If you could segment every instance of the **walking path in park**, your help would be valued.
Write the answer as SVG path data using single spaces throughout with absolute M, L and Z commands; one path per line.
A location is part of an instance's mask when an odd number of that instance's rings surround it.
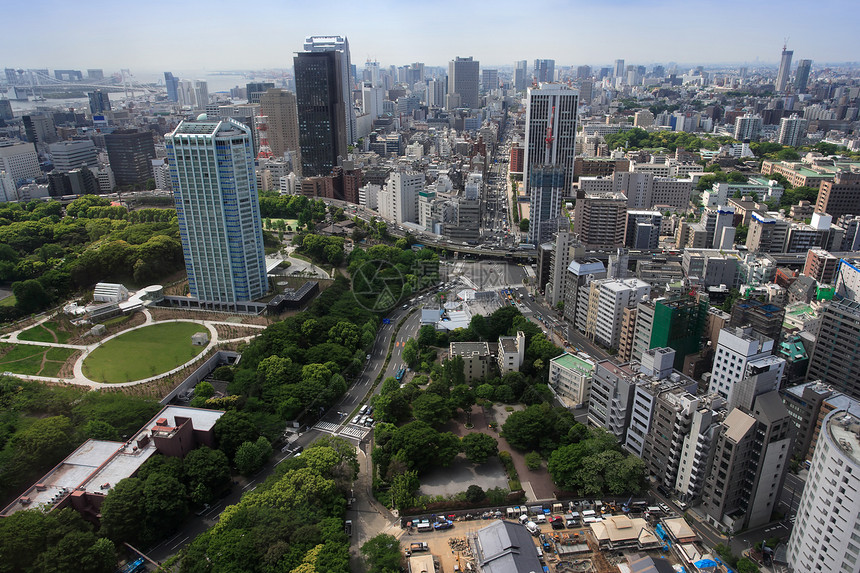
M 142 324 L 116 333 L 98 342 L 88 345 L 77 345 L 23 340 L 19 339 L 19 334 L 51 320 L 52 316 L 47 316 L 34 323 L 0 338 L 1 343 L 17 344 L 74 349 L 83 352 L 76 360 L 73 369 L 73 376 L 69 378 L 49 377 L 20 374 L 8 372 L 4 374 L 28 380 L 72 384 L 90 387 L 94 389 L 132 386 L 149 382 L 171 375 L 198 361 L 202 360 L 209 350 L 215 347 L 220 343 L 245 342 L 252 340 L 255 336 L 248 336 L 229 339 L 220 339 L 216 325 L 247 328 L 263 330 L 266 326 L 246 324 L 238 325 L 232 322 L 203 320 L 177 319 L 154 321 L 149 310 L 143 309 L 146 321 Z M 158 324 L 174 323 L 176 322 L 188 322 L 205 326 L 209 333 L 209 342 L 198 354 L 186 362 L 166 372 L 146 378 L 133 381 L 117 383 L 104 383 L 91 380 L 83 374 L 83 362 L 92 352 L 103 344 L 115 338 L 135 330 Z

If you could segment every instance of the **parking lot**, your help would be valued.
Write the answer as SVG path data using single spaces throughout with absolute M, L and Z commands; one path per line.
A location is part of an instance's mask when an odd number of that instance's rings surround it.
M 564 516 L 571 507 L 566 503 L 562 503 L 563 512 L 556 511 L 552 514 L 546 515 L 547 521 L 528 526 L 534 531 L 532 538 L 550 572 L 591 571 L 606 565 L 626 562 L 626 554 L 648 554 L 675 562 L 674 555 L 658 550 L 641 551 L 633 549 L 617 551 L 599 551 L 589 526 L 581 522 L 574 526 L 555 529 L 550 524 L 553 517 Z M 405 531 L 400 539 L 402 549 L 408 554 L 412 543 L 427 543 L 427 549 L 435 558 L 440 573 L 476 570 L 472 553 L 477 531 L 493 523 L 495 519 L 505 519 L 510 522 L 520 524 L 519 516 L 506 519 L 508 508 L 498 508 L 502 517 L 492 517 L 493 511 L 484 519 L 479 516 L 468 519 L 461 515 L 421 516 L 431 523 L 440 520 L 453 519 L 453 528 L 420 532 L 414 527 Z M 595 504 L 586 501 L 577 503 L 573 509 L 582 512 L 595 511 Z M 622 502 L 612 504 L 605 502 L 608 510 L 610 505 L 619 513 Z M 537 520 L 535 512 L 530 511 L 525 521 Z M 416 551 L 414 555 L 427 555 L 422 552 Z M 637 511 L 636 515 L 640 517 L 644 514 Z M 601 514 L 598 507 L 596 515 Z

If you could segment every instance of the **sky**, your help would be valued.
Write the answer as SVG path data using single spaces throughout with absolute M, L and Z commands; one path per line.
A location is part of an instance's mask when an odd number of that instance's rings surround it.
M 619 58 L 631 64 L 669 63 L 690 64 L 777 64 L 785 37 L 796 61 L 811 58 L 815 63 L 860 61 L 860 14 L 856 0 L 721 0 L 535 0 L 509 1 L 438 0 L 431 2 L 399 0 L 263 0 L 246 2 L 214 0 L 148 0 L 144 2 L 43 0 L 6 0 L 0 62 L 2 67 L 65 69 L 103 68 L 106 74 L 126 67 L 135 74 L 172 70 L 239 70 L 292 67 L 292 57 L 307 35 L 346 35 L 350 42 L 352 62 L 360 68 L 367 59 L 377 59 L 383 66 L 422 62 L 429 66 L 442 66 L 455 56 L 472 56 L 486 66 L 512 65 L 515 60 L 556 59 L 556 65 L 607 65 Z

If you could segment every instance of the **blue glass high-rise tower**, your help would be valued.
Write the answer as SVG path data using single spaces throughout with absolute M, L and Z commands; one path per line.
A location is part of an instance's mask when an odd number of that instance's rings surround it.
M 186 264 L 190 294 L 199 300 L 226 303 L 255 300 L 268 291 L 261 223 L 254 165 L 254 156 L 251 129 L 235 120 L 210 120 L 203 113 L 195 121 L 183 121 L 165 138 L 183 249 Z

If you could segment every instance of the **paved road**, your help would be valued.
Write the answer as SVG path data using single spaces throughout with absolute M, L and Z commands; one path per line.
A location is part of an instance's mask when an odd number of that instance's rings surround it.
M 239 481 L 227 496 L 213 505 L 203 515 L 193 517 L 172 537 L 160 543 L 148 551 L 149 558 L 162 563 L 215 524 L 226 506 L 238 503 L 243 494 L 254 489 L 272 473 L 275 467 L 289 456 L 283 452 L 278 452 L 266 467 L 249 479 Z M 341 429 L 345 417 L 338 413 L 351 413 L 364 398 L 382 368 L 387 352 L 388 344 L 395 331 L 397 323 L 411 308 L 405 310 L 399 307 L 389 315 L 390 323 L 382 325 L 371 352 L 371 358 L 366 364 L 365 368 L 338 403 L 332 406 L 321 418 L 320 422 L 328 422 Z M 355 517 L 360 511 L 364 518 L 353 521 L 358 529 L 364 523 L 366 531 L 379 531 L 378 525 L 390 517 L 390 513 L 369 497 L 369 489 L 361 495 L 356 491 L 357 504 L 352 509 L 350 515 Z M 310 428 L 298 434 L 292 445 L 307 446 L 320 437 L 332 434 L 321 429 Z M 417 335 L 420 312 L 414 312 L 405 326 L 413 335 Z M 359 444 L 366 434 L 365 430 L 351 435 L 341 432 L 342 437 Z M 362 472 L 367 471 L 369 462 L 361 453 Z M 369 518 L 370 513 L 377 513 L 381 519 Z M 353 540 L 362 540 L 364 536 L 354 534 Z M 399 357 L 399 351 L 392 354 L 392 363 L 395 354 Z M 364 481 L 358 481 L 356 487 Z

